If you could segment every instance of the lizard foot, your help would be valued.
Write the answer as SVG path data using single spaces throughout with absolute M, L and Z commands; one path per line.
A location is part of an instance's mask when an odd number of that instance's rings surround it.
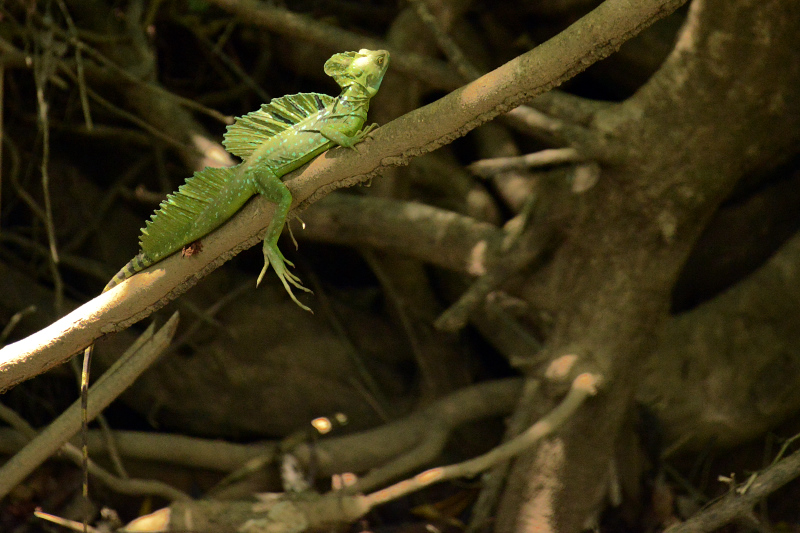
M 314 313 L 311 309 L 299 302 L 293 293 L 292 286 L 306 292 L 312 293 L 311 290 L 302 285 L 301 279 L 288 270 L 286 266 L 294 267 L 293 263 L 285 258 L 276 245 L 265 242 L 263 248 L 265 263 L 257 280 L 258 287 L 271 264 L 292 300 L 301 308 L 305 310 Z
M 373 123 L 356 133 L 355 138 L 352 144 L 354 145 L 349 147 L 355 150 L 355 145 L 361 142 L 371 135 L 373 130 L 379 127 L 377 123 Z

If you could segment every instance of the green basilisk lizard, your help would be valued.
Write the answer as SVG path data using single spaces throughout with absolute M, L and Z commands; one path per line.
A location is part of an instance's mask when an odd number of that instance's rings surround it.
M 290 192 L 280 178 L 336 145 L 351 148 L 363 139 L 376 125 L 364 127 L 371 98 L 377 93 L 389 64 L 389 52 L 363 50 L 336 54 L 324 64 L 324 72 L 335 80 L 343 91 L 335 98 L 324 94 L 302 93 L 274 99 L 257 110 L 239 118 L 227 128 L 223 143 L 229 152 L 243 159 L 241 164 L 228 168 L 206 168 L 197 172 L 163 202 L 142 230 L 140 241 L 141 252 L 116 274 L 102 291 L 108 291 L 136 273 L 189 246 L 221 225 L 236 213 L 252 195 L 259 194 L 278 205 L 263 241 L 264 266 L 257 280 L 258 286 L 271 265 L 293 301 L 304 310 L 311 310 L 296 299 L 291 287 L 310 292 L 286 266 L 295 266 L 284 257 L 276 245 L 293 200 Z M 93 343 L 84 352 L 81 386 L 84 482 L 83 495 L 89 514 L 87 425 L 88 385 Z M 86 533 L 89 519 L 85 515 L 83 526 Z

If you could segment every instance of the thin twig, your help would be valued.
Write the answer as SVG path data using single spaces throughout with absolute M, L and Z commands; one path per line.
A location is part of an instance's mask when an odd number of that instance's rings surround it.
M 502 461 L 483 473 L 481 480 L 481 489 L 475 504 L 472 509 L 471 518 L 466 529 L 466 533 L 475 533 L 486 530 L 496 507 L 505 484 L 511 465 L 511 461 Z M 503 441 L 507 442 L 521 434 L 529 422 L 529 414 L 527 410 L 517 408 L 514 411 L 509 419 Z M 537 379 L 526 379 L 517 405 L 528 405 L 534 396 L 540 389 L 541 382 Z
M 433 325 L 438 329 L 444 331 L 457 331 L 466 325 L 472 312 L 484 303 L 489 294 L 516 273 L 542 259 L 546 251 L 551 247 L 555 234 L 554 228 L 544 222 L 547 209 L 538 198 L 532 197 L 519 215 L 507 223 L 501 240 L 494 248 L 496 256 L 490 269 L 486 271 L 462 294 L 460 298 L 439 316 Z M 547 198 L 548 203 L 555 200 L 553 196 Z
M 178 316 L 176 312 L 154 336 L 152 325 L 90 389 L 89 418 L 94 418 L 114 399 L 127 389 L 134 380 L 156 360 L 170 342 L 177 328 Z M 63 413 L 22 450 L 16 454 L 0 468 L 0 497 L 4 496 L 33 470 L 59 449 L 78 432 L 81 422 L 81 401 L 77 401 Z M 82 460 L 82 453 L 73 446 L 79 464 Z M 134 483 L 133 487 L 140 487 L 141 483 Z
M 89 468 L 91 473 L 117 492 L 130 495 L 157 495 L 173 500 L 179 501 L 192 500 L 189 496 L 178 490 L 160 481 L 135 479 L 120 479 L 94 463 L 90 463 Z M 32 442 L 36 441 L 40 434 L 21 417 L 7 406 L 0 404 L 0 418 L 10 425 Z M 72 462 L 78 465 L 82 464 L 82 452 L 75 446 L 67 441 L 60 446 L 60 452 L 67 456 Z
M 36 305 L 31 305 L 13 315 L 0 333 L 0 347 L 4 344 L 6 340 L 18 323 L 26 316 L 35 313 L 37 309 Z
M 77 521 L 71 520 L 48 513 L 43 512 L 39 507 L 33 513 L 36 517 L 74 531 L 83 531 L 83 524 Z M 87 525 L 87 533 L 104 533 L 104 531 L 100 529 Z
M 355 371 L 355 376 L 349 380 L 363 397 L 367 403 L 385 423 L 391 419 L 389 415 L 390 410 L 388 401 L 377 381 L 365 363 L 360 352 L 352 341 L 339 316 L 333 309 L 331 303 L 318 278 L 314 272 L 310 271 L 305 275 L 310 281 L 315 293 L 321 317 L 325 318 L 345 348 L 348 356 Z
M 195 24 L 190 25 L 186 25 L 186 29 L 194 33 L 197 38 L 208 47 L 212 54 L 218 58 L 221 62 L 243 81 L 245 85 L 255 92 L 262 101 L 266 102 L 270 101 L 270 97 L 259 84 L 254 81 L 246 72 L 222 51 L 220 46 L 214 43 L 208 38 L 195 30 Z
M 449 90 L 459 87 L 463 82 L 460 76 L 441 61 L 436 59 L 398 50 L 392 50 L 386 42 L 345 30 L 281 8 L 269 6 L 266 2 L 240 2 L 236 0 L 210 0 L 209 2 L 235 15 L 246 24 L 263 27 L 281 35 L 286 35 L 295 40 L 310 42 L 332 50 L 387 49 L 392 53 L 392 68 L 410 77 L 420 80 L 433 87 Z
M 471 81 L 483 75 L 466 57 L 454 40 L 449 36 L 438 20 L 431 12 L 424 0 L 410 0 L 417 14 L 420 18 L 428 27 L 440 48 L 466 81 Z
M 435 373 L 429 361 L 429 356 L 423 348 L 422 343 L 410 317 L 408 307 L 405 303 L 406 299 L 398 292 L 392 279 L 383 267 L 378 253 L 373 250 L 365 248 L 361 250 L 361 254 L 368 264 L 379 282 L 400 321 L 420 372 L 421 380 L 424 384 L 424 389 L 430 391 L 438 390 L 435 384 Z
M 558 148 L 556 149 L 547 149 L 521 156 L 486 159 L 477 161 L 469 165 L 468 169 L 475 174 L 482 177 L 488 177 L 500 173 L 512 170 L 525 170 L 533 168 L 556 165 L 581 161 L 582 159 L 578 151 L 573 148 Z
M 123 479 L 129 479 L 130 477 L 124 465 L 112 430 L 106 418 L 102 413 L 96 417 L 101 429 L 101 432 L 105 441 L 108 454 L 117 473 L 117 476 Z
M 395 458 L 412 450 L 428 438 L 430 429 L 434 427 L 452 434 L 455 428 L 469 422 L 505 416 L 512 410 L 520 394 L 521 381 L 518 377 L 475 384 L 458 390 L 405 417 L 375 428 L 356 433 L 321 439 L 315 444 L 303 443 L 291 450 L 304 467 L 313 453 L 318 455 L 319 478 L 338 473 L 352 471 L 368 471 L 388 464 Z M 253 459 L 276 457 L 278 443 L 271 441 L 249 444 L 239 444 L 173 434 L 131 431 L 113 431 L 121 455 L 125 458 L 163 463 L 227 473 L 236 471 Z M 19 452 L 25 439 L 12 429 L 0 427 L 0 453 L 11 456 Z M 100 431 L 92 430 L 89 434 L 89 450 L 93 456 L 105 454 L 107 444 Z M 406 475 L 411 471 L 403 471 L 391 478 L 381 478 L 375 487 L 383 486 L 399 475 Z M 415 463 L 413 469 L 423 468 L 426 463 Z
M 81 49 L 77 44 L 79 42 L 77 30 L 64 0 L 57 0 L 57 3 L 66 21 L 68 29 L 69 40 L 75 47 L 75 55 L 77 74 L 77 79 L 81 103 L 87 130 L 93 131 L 93 124 L 86 89 L 86 84 L 84 70 L 84 64 L 82 56 Z
M 796 451 L 791 455 L 761 471 L 744 494 L 737 490 L 731 490 L 723 497 L 701 511 L 688 520 L 667 529 L 664 533 L 702 533 L 716 530 L 734 521 L 750 516 L 754 506 L 774 492 L 800 475 L 800 451 Z
M 174 101 L 186 107 L 207 115 L 225 124 L 232 124 L 232 117 L 225 115 L 198 102 L 173 93 L 161 86 L 141 79 L 128 71 L 91 46 L 80 40 L 80 35 L 90 35 L 89 31 L 75 29 L 75 36 L 66 32 L 51 21 L 39 20 L 42 25 L 52 31 L 61 38 L 67 38 L 76 48 L 76 52 L 83 53 L 95 60 L 103 66 L 109 68 L 127 80 L 157 92 L 166 98 Z M 4 46 L 17 57 L 24 57 L 23 53 L 4 41 L 0 39 L 0 52 Z M 95 42 L 108 42 L 108 35 L 91 34 Z M 62 68 L 67 69 L 63 63 Z M 78 77 L 82 76 L 79 71 Z
M 587 398 L 596 394 L 601 377 L 584 372 L 575 378 L 569 391 L 560 404 L 520 435 L 481 456 L 449 466 L 433 468 L 381 490 L 364 496 L 364 501 L 369 508 L 379 505 L 417 491 L 432 484 L 461 477 L 471 477 L 493 466 L 516 456 L 558 429 L 574 414 Z
M 58 266 L 59 258 L 56 241 L 55 229 L 53 221 L 52 204 L 50 193 L 49 160 L 50 152 L 50 135 L 48 104 L 44 94 L 47 81 L 50 76 L 53 58 L 52 51 L 48 45 L 37 57 L 35 78 L 39 125 L 42 136 L 41 180 L 44 199 L 44 218 L 49 246 L 49 265 L 54 284 L 54 307 L 57 315 L 62 314 L 64 294 L 64 286 Z M 52 38 L 52 33 L 45 35 L 45 45 L 51 44 Z

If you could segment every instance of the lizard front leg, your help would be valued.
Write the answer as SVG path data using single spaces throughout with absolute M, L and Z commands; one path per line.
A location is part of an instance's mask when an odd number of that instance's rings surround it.
M 263 250 L 265 263 L 257 280 L 258 287 L 271 264 L 291 298 L 298 306 L 307 311 L 312 312 L 311 309 L 299 302 L 293 293 L 291 285 L 306 292 L 312 292 L 302 285 L 301 280 L 287 269 L 287 265 L 293 267 L 293 263 L 286 259 L 277 246 L 277 242 L 285 224 L 286 218 L 292 202 L 292 196 L 286 185 L 268 168 L 253 172 L 251 178 L 253 186 L 257 192 L 271 202 L 276 203 L 276 211 L 268 226 L 263 243 Z
M 329 140 L 340 146 L 352 149 L 355 149 L 355 145 L 364 140 L 370 132 L 379 125 L 373 123 L 363 130 L 359 130 L 356 134 L 351 136 L 331 126 L 325 126 L 320 129 L 320 133 Z

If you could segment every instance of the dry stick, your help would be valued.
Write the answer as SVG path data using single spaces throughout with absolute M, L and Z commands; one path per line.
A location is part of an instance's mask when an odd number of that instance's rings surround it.
M 18 172 L 11 172 L 11 181 L 19 198 L 23 201 L 35 216 L 45 223 L 46 217 L 45 211 L 36 201 L 30 193 L 29 193 L 23 188 L 18 179 Z M 11 139 L 3 139 L 10 143 Z M 47 249 L 47 253 L 49 254 L 49 249 Z
M 476 275 L 483 261 L 482 256 L 486 243 L 501 238 L 503 232 L 496 225 L 454 212 L 420 203 L 368 196 L 333 193 L 317 204 L 303 216 L 308 223 L 303 235 L 306 240 L 357 247 L 367 247 L 391 254 L 397 254 L 423 261 L 448 270 Z
M 747 491 L 741 494 L 739 490 L 731 490 L 728 494 L 698 513 L 688 520 L 667 529 L 664 533 L 700 533 L 712 531 L 736 520 L 748 517 L 752 512 L 754 506 L 784 485 L 800 476 L 800 450 L 759 472 L 754 481 L 750 482 Z
M 186 145 L 173 139 L 133 114 L 118 107 L 98 94 L 90 88 L 85 87 L 87 94 L 101 105 L 113 113 L 118 115 L 130 121 L 155 137 L 160 139 L 169 145 L 184 150 L 190 149 L 197 151 L 196 147 Z M 76 83 L 79 84 L 79 76 L 70 69 L 63 61 L 58 61 L 59 70 Z M 227 117 L 208 113 L 226 123 L 230 122 Z M 145 84 L 152 88 L 154 88 L 163 94 L 172 94 L 164 89 L 160 89 L 156 86 Z M 83 44 L 81 48 L 85 50 L 92 50 Z M 23 53 L 14 48 L 13 50 L 21 54 Z M 174 99 L 179 99 L 179 97 L 173 95 Z M 0 45 L 3 41 L 0 38 Z M 111 64 L 110 60 L 106 60 Z
M 499 115 L 558 85 L 614 51 L 625 41 L 681 5 L 684 0 L 640 0 L 633 10 L 627 0 L 607 0 L 550 40 L 471 83 L 374 131 L 370 139 L 351 150 L 334 149 L 311 162 L 308 166 L 287 176 L 286 182 L 295 200 L 294 210 L 302 209 L 336 189 L 366 182 L 389 167 L 407 164 L 410 159 L 439 148 Z M 177 256 L 167 258 L 86 304 L 47 328 L 0 350 L 0 391 L 62 362 L 104 333 L 118 331 L 140 320 L 184 292 L 198 280 L 243 250 L 258 244 L 275 209 L 265 198 L 255 198 L 235 216 L 204 240 L 204 252 L 187 260 Z M 233 4 L 228 0 L 213 0 L 217 4 Z M 124 298 L 130 292 L 135 292 L 135 298 Z M 252 4 L 236 3 L 241 9 Z
M 159 85 L 148 82 L 141 79 L 132 74 L 98 51 L 81 41 L 75 41 L 75 46 L 103 65 L 109 68 L 127 80 L 131 82 L 147 88 L 161 95 L 182 105 L 188 109 L 192 109 L 215 119 L 225 124 L 232 124 L 232 117 L 225 115 L 214 109 L 208 107 L 188 98 L 183 97 L 174 93 Z
M 355 495 L 342 491 L 332 491 L 317 499 L 285 497 L 264 501 L 262 505 L 248 503 L 245 512 L 254 517 L 236 529 L 243 533 L 284 530 L 289 525 L 303 524 L 302 530 L 321 530 L 352 523 L 377 506 L 422 489 L 432 484 L 456 478 L 473 476 L 500 462 L 507 461 L 556 431 L 576 412 L 589 396 L 594 395 L 601 379 L 598 375 L 583 373 L 574 378 L 570 389 L 560 404 L 516 438 L 497 447 L 483 455 L 461 463 L 431 469 L 379 491 L 366 495 Z M 193 502 L 187 505 L 178 504 L 171 507 L 172 525 L 177 529 L 190 526 L 179 518 L 185 515 L 197 504 Z M 239 524 L 243 519 L 240 511 L 233 511 L 235 505 L 220 503 L 229 510 L 225 514 L 233 514 Z M 197 514 L 202 515 L 202 507 Z
M 569 391 L 560 404 L 520 435 L 498 446 L 484 455 L 453 465 L 433 468 L 386 488 L 363 497 L 363 501 L 369 509 L 421 489 L 431 484 L 462 477 L 472 477 L 496 464 L 514 457 L 558 429 L 572 416 L 588 397 L 595 395 L 601 378 L 595 374 L 583 373 L 575 378 Z
M 97 418 L 98 423 L 101 429 L 101 433 L 105 441 L 108 454 L 115 469 L 118 477 L 125 479 L 129 479 L 130 477 L 124 465 L 111 427 L 103 414 L 99 414 Z
M 501 493 L 505 485 L 511 465 L 511 461 L 502 461 L 484 473 L 480 481 L 481 489 L 471 510 L 471 516 L 465 533 L 474 533 L 487 530 Z M 508 420 L 503 442 L 508 441 L 522 433 L 529 421 L 527 411 L 517 408 L 512 413 Z M 523 386 L 517 405 L 523 405 L 531 401 L 540 388 L 540 381 L 535 379 L 526 379 Z
M 91 116 L 86 89 L 86 85 L 84 71 L 84 65 L 80 47 L 76 44 L 79 42 L 77 29 L 74 24 L 73 20 L 65 3 L 64 0 L 57 0 L 57 3 L 65 18 L 68 28 L 69 41 L 75 46 L 75 54 L 77 73 L 77 78 L 81 103 L 84 116 L 84 120 L 88 131 L 93 131 L 93 122 Z
M 235 62 L 207 37 L 199 32 L 194 31 L 194 24 L 191 27 L 187 25 L 186 29 L 193 33 L 198 40 L 209 47 L 210 51 L 214 55 L 237 76 L 264 102 L 272 100 L 265 90 Z
M 411 77 L 423 80 L 430 86 L 441 89 L 450 90 L 459 86 L 463 81 L 455 72 L 443 65 L 441 61 L 419 55 L 391 49 L 383 41 L 357 34 L 326 24 L 316 21 L 310 17 L 279 8 L 269 6 L 264 2 L 242 2 L 238 0 L 209 0 L 214 4 L 227 11 L 236 15 L 245 23 L 263 27 L 278 34 L 290 36 L 294 40 L 306 41 L 322 46 L 339 50 L 357 50 L 361 48 L 368 48 L 373 50 L 386 49 L 392 53 L 392 69 L 406 74 Z
M 449 418 L 453 410 L 441 409 L 431 409 L 425 418 L 426 429 L 420 436 L 415 446 L 394 457 L 388 462 L 370 471 L 353 485 L 346 489 L 348 493 L 363 493 L 371 491 L 403 476 L 414 470 L 431 463 L 440 455 L 451 434 L 456 423 Z M 466 388 L 458 393 L 469 392 L 470 388 Z M 519 434 L 519 430 L 514 434 Z
M 182 501 L 191 499 L 188 495 L 162 482 L 153 480 L 121 479 L 93 463 L 90 468 L 92 475 L 99 478 L 108 486 L 118 493 L 132 495 L 152 495 L 161 496 L 171 500 Z M 37 431 L 15 412 L 3 404 L 0 404 L 0 418 L 6 422 L 31 442 L 37 438 Z M 64 442 L 59 451 L 77 465 L 82 463 L 83 456 L 81 451 L 69 442 Z
M 468 170 L 481 177 L 488 177 L 503 172 L 511 170 L 524 170 L 532 168 L 577 162 L 583 159 L 575 148 L 558 148 L 556 149 L 547 149 L 521 156 L 496 158 L 480 160 L 473 163 L 468 166 Z
M 420 441 L 414 448 L 394 458 L 390 462 L 371 471 L 346 490 L 350 493 L 364 493 L 375 489 L 399 478 L 425 465 L 429 465 L 440 455 L 446 444 L 450 435 L 450 428 L 443 425 L 433 425 L 430 429 L 425 432 Z
M 5 343 L 5 341 L 17 325 L 25 316 L 35 313 L 38 308 L 34 305 L 30 305 L 24 309 L 15 313 L 9 320 L 0 333 L 0 347 Z
M 424 0 L 411 0 L 411 3 L 415 9 L 417 14 L 420 18 L 428 27 L 440 48 L 445 54 L 450 62 L 454 64 L 464 80 L 469 81 L 476 79 L 481 76 L 481 72 L 471 64 L 459 47 L 452 39 L 442 27 L 436 17 L 432 14 Z
M 51 522 L 62 527 L 76 531 L 84 531 L 83 523 L 71 520 L 58 516 L 43 512 L 39 507 L 33 513 L 35 517 Z M 88 525 L 86 528 L 87 533 L 104 533 L 108 530 L 102 530 Z
M 17 413 L 15 411 L 4 404 L 0 403 L 0 419 L 1 419 L 14 429 L 23 435 L 26 439 L 31 440 L 36 437 L 36 431 Z
M 472 312 L 485 302 L 489 293 L 519 271 L 541 259 L 545 251 L 551 246 L 555 233 L 553 229 L 542 223 L 545 213 L 549 206 L 541 206 L 538 198 L 530 198 L 521 214 L 507 224 L 500 245 L 495 250 L 494 261 L 489 271 L 480 276 L 457 300 L 436 319 L 433 326 L 442 331 L 454 332 L 466 326 Z
M 322 286 L 319 279 L 313 271 L 309 271 L 305 275 L 310 281 L 314 290 L 318 303 L 317 307 L 320 313 L 320 317 L 326 320 L 331 328 L 345 348 L 347 356 L 353 367 L 355 375 L 348 380 L 380 418 L 383 422 L 387 422 L 392 418 L 389 414 L 390 408 L 389 401 L 375 378 L 365 363 L 360 350 L 357 348 L 339 316 L 334 310 L 328 297 L 326 291 L 322 290 Z
M 357 433 L 321 439 L 312 446 L 305 442 L 291 451 L 304 465 L 315 452 L 322 460 L 318 463 L 320 477 L 348 471 L 364 471 L 381 468 L 398 456 L 412 450 L 427 438 L 429 430 L 433 427 L 452 433 L 456 427 L 469 422 L 504 416 L 512 411 L 519 398 L 522 380 L 518 378 L 508 378 L 500 380 L 485 382 L 460 389 L 405 417 L 375 428 Z M 165 463 L 226 473 L 234 472 L 253 459 L 264 457 L 275 458 L 277 443 L 270 441 L 254 444 L 237 444 L 186 436 L 133 431 L 115 431 L 114 435 L 121 454 L 125 458 Z M 8 428 L 0 428 L 0 454 L 13 455 L 21 449 L 25 440 L 19 433 Z M 90 431 L 90 451 L 93 456 L 107 453 L 107 444 L 99 431 Z M 380 478 L 376 487 L 385 485 L 399 476 Z M 425 463 L 416 463 L 413 468 L 421 468 Z
M 175 434 L 160 434 L 149 431 L 136 431 L 114 430 L 113 434 L 120 454 L 123 458 L 170 464 L 225 473 L 233 471 L 252 458 L 273 453 L 277 445 L 271 441 L 255 444 L 236 444 L 218 440 L 212 440 Z M 10 456 L 18 452 L 28 441 L 17 431 L 7 427 L 0 427 L 0 454 Z M 108 453 L 107 439 L 100 430 L 90 430 L 89 435 L 89 450 L 92 457 Z
M 157 333 L 153 335 L 154 326 L 150 326 L 125 353 L 90 389 L 89 419 L 93 419 L 97 415 L 120 394 L 129 387 L 132 382 L 157 359 L 172 339 L 178 323 L 178 315 L 176 312 Z M 0 499 L 4 496 L 30 473 L 77 433 L 81 425 L 81 408 L 80 401 L 76 401 L 63 413 L 22 450 L 16 454 L 0 468 Z
M 44 200 L 44 219 L 49 245 L 49 264 L 54 284 L 55 301 L 54 306 L 57 315 L 62 314 L 64 293 L 64 285 L 59 270 L 59 259 L 52 213 L 52 206 L 49 182 L 49 161 L 50 149 L 49 126 L 48 104 L 44 96 L 45 84 L 49 76 L 47 71 L 49 66 L 48 62 L 53 60 L 52 53 L 48 47 L 38 57 L 39 68 L 35 69 L 35 80 L 39 123 L 42 135 L 42 143 L 41 178 Z
M 534 129 L 528 133 L 537 138 L 543 138 L 542 131 L 554 138 L 546 140 L 557 141 L 564 144 L 578 143 L 585 145 L 597 139 L 589 131 L 577 125 L 586 120 L 569 122 L 574 116 L 570 113 L 562 113 L 552 116 L 546 115 L 542 112 L 527 105 L 521 105 L 507 113 L 503 118 L 504 122 L 517 127 L 523 125 L 528 129 Z M 438 19 L 430 12 L 425 0 L 411 0 L 419 17 L 428 27 L 440 48 L 466 81 L 472 81 L 480 77 L 483 73 L 470 62 L 460 48 L 439 23 Z M 560 105 L 543 107 L 551 107 L 561 110 L 565 101 L 574 106 L 581 98 L 552 91 L 549 95 L 544 95 L 539 98 Z M 596 112 L 597 107 L 587 105 L 580 108 L 590 107 Z
M 531 127 L 539 128 L 539 115 L 543 115 L 552 119 L 557 116 L 556 122 L 595 129 L 593 121 L 598 113 L 619 104 L 586 98 L 559 91 L 553 91 L 531 100 L 529 106 L 522 106 L 518 108 L 520 112 L 514 111 L 515 118 Z
M 387 299 L 400 321 L 420 373 L 420 379 L 424 384 L 424 389 L 431 391 L 436 390 L 434 373 L 429 362 L 428 351 L 424 350 L 419 334 L 415 329 L 407 307 L 404 303 L 406 299 L 397 291 L 392 279 L 382 267 L 377 253 L 373 249 L 361 249 L 361 254 L 378 281 L 384 294 L 388 295 Z
M 543 132 L 550 135 L 560 142 L 566 142 L 562 134 L 565 125 L 562 121 L 545 114 L 538 110 L 528 106 L 523 105 L 507 112 L 504 117 L 505 123 L 522 133 L 537 138 L 541 136 Z

